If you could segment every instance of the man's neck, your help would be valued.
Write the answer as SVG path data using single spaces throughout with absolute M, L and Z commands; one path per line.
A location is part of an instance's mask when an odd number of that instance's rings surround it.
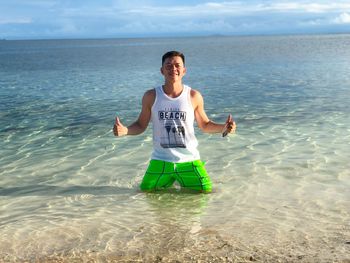
M 175 98 L 179 96 L 182 92 L 183 90 L 183 86 L 182 82 L 177 82 L 173 83 L 166 83 L 163 85 L 163 89 L 164 93 L 170 97 Z

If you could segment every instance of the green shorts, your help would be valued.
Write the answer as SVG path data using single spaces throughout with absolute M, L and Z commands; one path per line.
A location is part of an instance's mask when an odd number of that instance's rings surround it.
M 193 162 L 175 163 L 158 160 L 151 160 L 143 179 L 140 188 L 144 191 L 148 191 L 164 189 L 172 186 L 175 181 L 179 183 L 181 187 L 188 189 L 204 192 L 211 192 L 212 188 L 211 181 L 207 173 L 203 162 L 199 160 L 193 161 Z

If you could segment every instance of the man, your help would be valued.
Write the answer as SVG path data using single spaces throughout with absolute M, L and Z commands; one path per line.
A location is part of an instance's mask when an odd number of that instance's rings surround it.
M 211 181 L 200 158 L 197 148 L 198 143 L 194 133 L 194 120 L 196 120 L 198 126 L 203 132 L 210 133 L 218 133 L 222 132 L 224 136 L 235 131 L 236 125 L 230 114 L 225 124 L 219 124 L 210 120 L 205 113 L 203 97 L 199 92 L 187 86 L 182 84 L 182 79 L 186 73 L 185 62 L 185 58 L 182 53 L 175 51 L 170 51 L 163 55 L 161 71 L 165 81 L 164 85 L 147 91 L 143 96 L 141 113 L 136 121 L 127 127 L 122 124 L 117 116 L 113 130 L 115 136 L 134 135 L 138 135 L 145 131 L 151 119 L 153 127 L 153 143 L 154 147 L 150 163 L 145 174 L 140 187 L 144 191 L 149 191 L 167 188 L 171 186 L 175 180 L 182 186 L 180 187 L 207 193 L 212 191 L 212 186 Z

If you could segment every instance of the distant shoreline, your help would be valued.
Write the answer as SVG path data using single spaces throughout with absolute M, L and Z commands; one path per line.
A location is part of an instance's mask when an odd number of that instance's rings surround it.
M 305 33 L 277 33 L 255 34 L 209 34 L 187 35 L 186 34 L 182 35 L 146 36 L 118 36 L 112 37 L 114 36 L 106 37 L 66 37 L 40 38 L 42 37 L 34 38 L 4 38 L 0 39 L 0 41 L 47 41 L 54 40 L 52 41 L 67 40 L 115 40 L 122 39 L 120 40 L 131 39 L 170 39 L 193 38 L 204 38 L 209 37 L 207 38 L 214 37 L 222 38 L 231 37 L 260 37 L 297 36 L 314 36 L 321 35 L 319 36 L 326 35 L 350 35 L 350 31 L 348 32 L 319 32 L 309 33 L 311 32 Z

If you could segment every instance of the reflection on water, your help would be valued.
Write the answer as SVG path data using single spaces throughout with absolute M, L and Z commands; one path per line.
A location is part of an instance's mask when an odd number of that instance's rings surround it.
M 189 243 L 201 229 L 201 217 L 206 211 L 207 203 L 209 199 L 209 195 L 203 194 L 195 194 L 175 191 L 168 191 L 152 193 L 147 193 L 145 197 L 146 204 L 153 215 L 151 221 L 145 221 L 139 232 L 135 234 L 131 240 L 127 242 L 128 252 L 127 257 L 137 256 L 134 259 L 146 258 L 155 260 L 157 258 L 175 258 L 187 252 Z

